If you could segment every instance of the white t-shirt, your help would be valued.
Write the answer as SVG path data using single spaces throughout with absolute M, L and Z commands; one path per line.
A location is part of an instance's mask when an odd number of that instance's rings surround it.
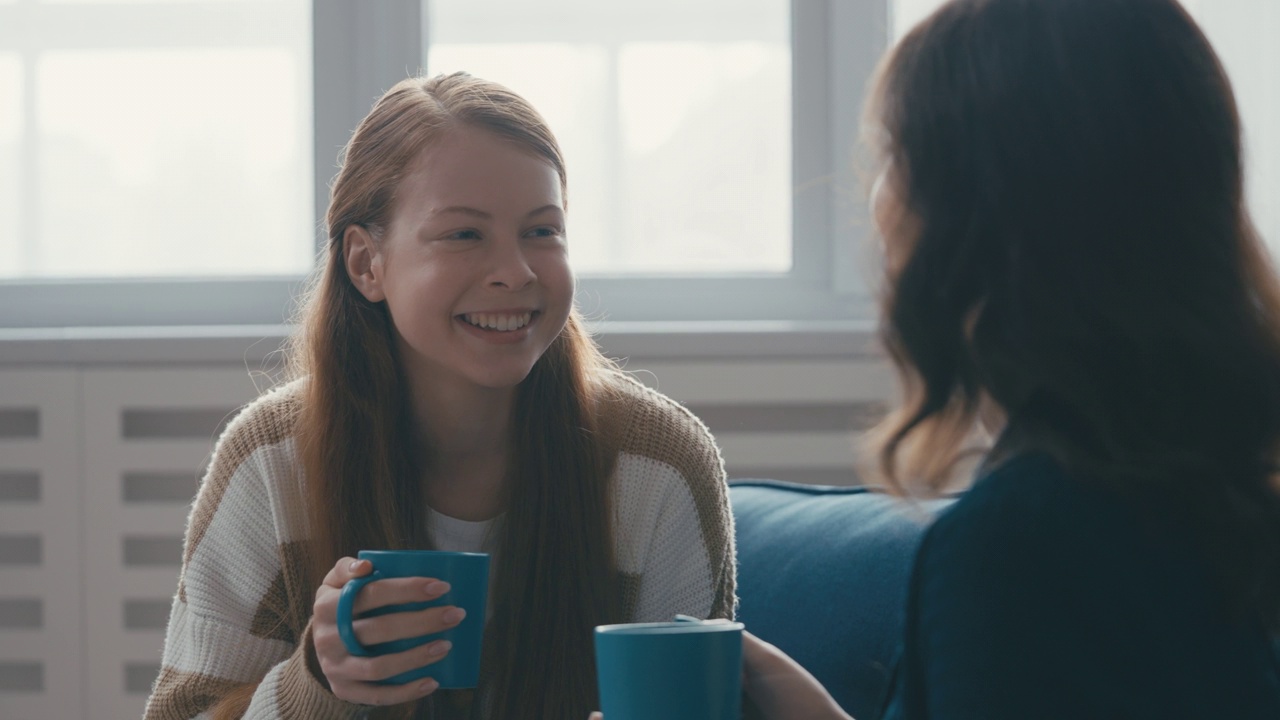
M 491 587 L 493 579 L 496 575 L 496 561 L 497 532 L 504 515 L 483 521 L 467 521 L 448 516 L 428 507 L 428 534 L 432 545 L 436 550 L 459 552 L 486 553 L 490 555 L 489 575 Z M 488 597 L 486 612 L 486 621 L 491 619 L 493 611 L 493 598 L 491 593 Z

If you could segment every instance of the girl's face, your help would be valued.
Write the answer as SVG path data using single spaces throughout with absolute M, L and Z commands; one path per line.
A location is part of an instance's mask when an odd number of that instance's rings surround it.
M 396 333 L 401 359 L 409 376 L 489 388 L 510 388 L 521 382 L 565 326 L 572 304 L 575 282 L 567 261 L 564 206 L 559 175 L 551 164 L 486 131 L 470 128 L 452 129 L 422 152 L 398 186 L 393 216 L 381 239 L 368 243 L 368 270 L 362 273 L 359 257 L 363 228 L 349 228 L 348 270 L 357 286 L 370 301 L 386 300 Z

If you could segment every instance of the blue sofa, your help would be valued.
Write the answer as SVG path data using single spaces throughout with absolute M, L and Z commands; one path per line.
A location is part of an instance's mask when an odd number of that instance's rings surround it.
M 729 493 L 735 519 L 738 560 L 739 618 L 751 632 L 788 653 L 822 682 L 845 710 L 858 719 L 874 717 L 888 683 L 891 666 L 901 637 L 911 561 L 930 519 L 950 500 L 940 500 L 909 506 L 883 493 L 865 488 L 810 486 L 778 481 L 745 479 L 732 481 Z

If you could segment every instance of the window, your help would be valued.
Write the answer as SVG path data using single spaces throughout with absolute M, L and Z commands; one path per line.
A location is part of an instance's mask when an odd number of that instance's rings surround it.
M 741 272 L 784 273 L 791 269 L 791 71 L 790 8 L 787 0 L 657 0 L 633 5 L 582 0 L 433 0 L 428 6 L 428 73 L 462 70 L 503 83 L 525 96 L 546 118 L 564 147 L 570 181 L 569 245 L 576 271 L 587 274 L 622 274 Z
M 20 166 L 18 149 L 23 135 L 22 116 L 20 105 L 23 92 L 22 85 L 21 64 L 17 53 L 0 51 L 0 268 L 16 267 L 19 261 L 19 244 L 20 236 L 18 223 L 14 221 L 19 211 Z
M 864 83 L 887 41 L 888 3 L 833 0 L 658 0 L 638 4 L 559 0 L 311 0 L 0 0 L 0 327 L 277 324 L 287 317 L 289 299 L 313 264 L 327 192 L 340 148 L 375 97 L 410 72 L 462 69 L 506 83 L 544 111 L 565 148 L 569 166 L 571 255 L 580 275 L 580 304 L 591 319 L 618 321 L 841 321 L 866 315 L 868 304 L 857 262 L 868 222 L 853 159 Z
M 7 235 L 0 247 L 0 277 L 22 279 L 194 277 L 299 274 L 309 270 L 313 258 L 309 7 L 299 0 L 226 0 L 200 3 L 156 0 L 122 4 L 86 0 L 18 3 L 0 25 L 27 30 L 0 60 L 0 96 L 8 118 L 0 115 L 0 184 Z
M 259 318 L 280 318 L 294 280 L 310 269 L 314 252 L 311 25 L 311 3 L 306 0 L 17 0 L 0 5 L 0 280 L 0 327 L 241 323 Z

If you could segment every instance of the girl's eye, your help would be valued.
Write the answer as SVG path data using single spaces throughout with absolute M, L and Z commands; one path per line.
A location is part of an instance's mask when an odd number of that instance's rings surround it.
M 478 232 L 474 230 L 458 230 L 446 236 L 446 239 L 453 240 L 474 240 L 480 237 Z
M 561 236 L 562 232 L 559 228 L 551 226 L 545 226 L 533 229 L 528 234 L 533 237 L 538 238 L 552 238 Z

